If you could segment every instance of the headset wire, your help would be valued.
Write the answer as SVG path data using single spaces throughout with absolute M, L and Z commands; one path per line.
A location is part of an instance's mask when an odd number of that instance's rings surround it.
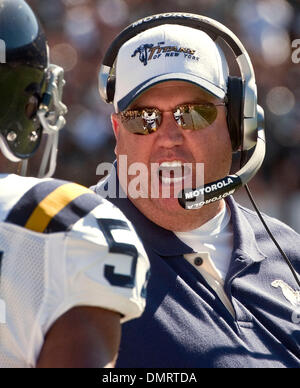
M 253 197 L 247 184 L 244 187 L 251 202 L 253 207 L 255 210 L 265 229 L 271 239 L 277 248 L 290 269 L 295 280 L 300 290 L 300 281 L 298 276 L 291 262 L 273 235 L 263 217 L 256 203 L 255 202 Z M 242 168 L 246 159 L 247 151 L 241 151 L 240 167 Z

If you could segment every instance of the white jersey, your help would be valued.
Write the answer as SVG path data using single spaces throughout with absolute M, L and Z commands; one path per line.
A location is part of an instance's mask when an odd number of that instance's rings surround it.
M 73 183 L 51 179 L 24 178 L 14 175 L 0 175 L 0 367 L 17 368 L 34 367 L 44 342 L 45 335 L 53 323 L 63 314 L 75 306 L 97 306 L 120 313 L 122 322 L 141 316 L 145 306 L 144 292 L 149 264 L 146 254 L 132 226 L 119 209 L 101 198 L 88 189 Z

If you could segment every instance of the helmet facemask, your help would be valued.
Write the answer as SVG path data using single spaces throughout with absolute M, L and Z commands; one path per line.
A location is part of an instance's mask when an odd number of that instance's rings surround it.
M 32 10 L 24 0 L 0 0 L 0 40 L 4 42 L 5 52 L 5 63 L 0 63 L 0 148 L 5 157 L 11 161 L 16 162 L 23 161 L 24 167 L 29 159 L 35 154 L 40 145 L 43 133 L 47 135 L 46 147 L 40 169 L 39 177 L 52 175 L 55 170 L 58 139 L 58 132 L 65 124 L 64 116 L 67 111 L 65 105 L 61 102 L 64 83 L 63 69 L 48 62 L 49 52 L 44 32 Z M 23 173 L 27 170 L 23 168 Z

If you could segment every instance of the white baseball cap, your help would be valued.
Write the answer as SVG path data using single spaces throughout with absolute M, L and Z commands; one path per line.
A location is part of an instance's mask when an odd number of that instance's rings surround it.
M 227 91 L 228 67 L 225 56 L 217 44 L 203 31 L 186 26 L 166 24 L 149 29 L 128 40 L 120 49 L 116 61 L 116 79 L 114 105 L 116 112 L 124 111 L 139 95 L 158 83 L 173 80 L 186 81 L 197 85 L 217 98 L 224 99 Z

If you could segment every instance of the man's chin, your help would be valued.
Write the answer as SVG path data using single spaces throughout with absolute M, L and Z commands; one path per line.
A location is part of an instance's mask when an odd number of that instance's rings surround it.
M 183 215 L 186 210 L 182 208 L 182 207 L 179 203 L 178 198 L 170 197 L 172 198 L 160 198 L 152 199 L 151 201 L 157 210 L 159 210 L 163 213 L 171 215 L 179 214 Z

